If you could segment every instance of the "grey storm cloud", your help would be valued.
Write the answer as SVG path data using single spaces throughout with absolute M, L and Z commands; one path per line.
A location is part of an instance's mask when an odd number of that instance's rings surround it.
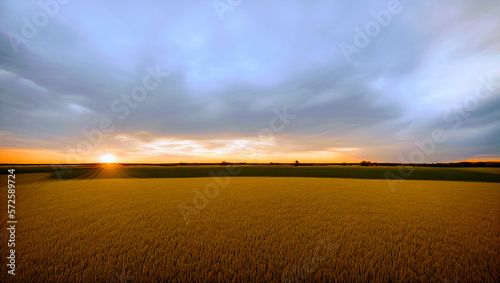
M 361 148 L 364 155 L 359 158 L 395 161 L 415 148 L 414 139 L 425 139 L 434 128 L 448 128 L 449 140 L 440 145 L 440 157 L 445 161 L 489 156 L 497 159 L 500 155 L 498 145 L 500 109 L 499 85 L 500 77 L 500 3 L 496 1 L 357 1 L 245 1 L 225 12 L 222 20 L 211 1 L 153 1 L 146 3 L 67 1 L 46 0 L 25 2 L 7 1 L 0 3 L 0 148 L 21 148 L 40 147 L 60 151 L 82 138 L 82 130 L 97 128 L 102 118 L 110 118 L 116 131 L 107 137 L 109 144 L 120 134 L 145 142 L 160 138 L 211 140 L 218 138 L 255 138 L 263 127 L 267 127 L 275 109 L 286 108 L 297 117 L 286 129 L 273 137 L 282 151 L 324 151 L 330 148 Z M 143 82 L 148 67 L 170 73 L 124 118 L 110 106 Z M 458 128 L 442 116 L 474 94 L 480 76 L 490 78 L 490 97 L 477 100 L 478 104 Z M 346 56 L 341 44 L 348 44 L 359 51 Z M 370 36 L 369 25 L 378 24 L 380 31 Z M 387 12 L 391 4 L 399 7 L 399 13 Z M 356 46 L 362 36 L 367 46 Z

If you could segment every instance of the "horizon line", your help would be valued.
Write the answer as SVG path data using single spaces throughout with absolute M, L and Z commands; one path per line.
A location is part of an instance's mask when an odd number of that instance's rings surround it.
M 0 163 L 0 166 L 13 165 L 84 165 L 107 164 L 143 165 L 298 165 L 352 165 L 367 164 L 390 165 L 429 165 L 452 164 L 462 164 L 466 163 L 469 164 L 488 163 L 493 164 L 500 163 L 500 160 L 472 161 L 458 161 L 444 162 L 422 163 L 412 163 L 390 162 L 369 161 L 353 162 L 225 162 L 227 161 L 219 162 L 112 162 L 108 163 L 104 162 L 93 162 L 71 163 Z

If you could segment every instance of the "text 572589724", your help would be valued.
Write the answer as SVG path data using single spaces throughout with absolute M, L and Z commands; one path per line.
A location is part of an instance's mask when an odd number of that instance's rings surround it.
M 7 226 L 7 230 L 11 233 L 8 233 L 8 238 L 9 256 L 7 257 L 8 265 L 8 273 L 15 276 L 16 260 L 15 252 L 16 240 L 16 227 L 17 221 L 15 215 L 15 195 L 16 191 L 15 182 L 16 175 L 15 174 L 15 169 L 9 169 L 7 177 L 8 191 L 8 202 L 7 211 L 8 215 Z

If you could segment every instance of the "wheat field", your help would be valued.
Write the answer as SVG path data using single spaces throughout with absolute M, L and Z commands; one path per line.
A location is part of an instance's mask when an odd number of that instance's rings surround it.
M 373 180 L 310 178 L 233 177 L 215 194 L 194 206 L 195 188 L 201 193 L 206 184 L 213 182 L 211 178 L 158 179 L 103 179 L 59 181 L 48 178 L 48 173 L 18 175 L 17 198 L 18 229 L 17 234 L 17 280 L 44 282 L 146 282 L 159 281 L 188 282 L 199 281 L 239 282 L 243 281 L 266 282 L 348 282 L 430 281 L 449 282 L 498 281 L 500 277 L 500 188 L 498 183 L 486 183 L 439 181 L 405 181 L 393 192 L 387 188 L 386 180 Z M 193 209 L 187 218 L 181 209 L 182 205 Z M 10 280 L 3 264 L 2 281 Z

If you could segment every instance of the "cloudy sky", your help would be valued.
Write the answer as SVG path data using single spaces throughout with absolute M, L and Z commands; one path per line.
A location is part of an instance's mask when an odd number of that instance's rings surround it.
M 378 1 L 324 1 L 320 0 L 286 1 L 209 0 L 197 1 L 41 1 L 0 1 L 0 163 L 25 163 L 98 162 L 101 156 L 111 152 L 119 162 L 200 162 L 217 161 L 302 162 L 385 161 L 440 162 L 464 160 L 500 160 L 500 1 L 447 0 L 439 1 L 382 0 Z

